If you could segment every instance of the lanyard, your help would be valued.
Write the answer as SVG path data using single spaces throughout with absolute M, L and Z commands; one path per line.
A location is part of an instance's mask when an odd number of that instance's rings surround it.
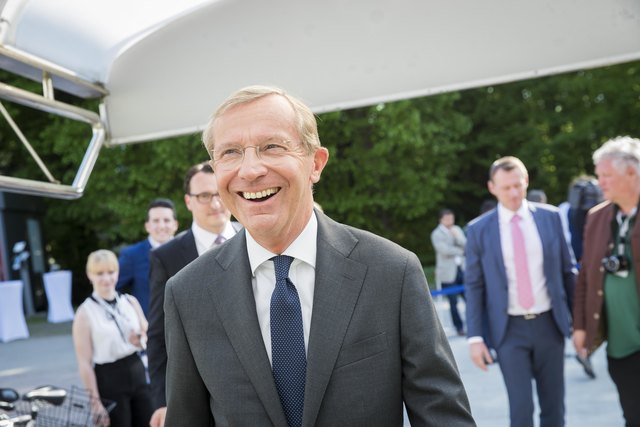
M 108 303 L 94 292 L 90 297 L 90 298 L 104 309 L 108 318 L 114 321 L 119 332 L 121 337 L 125 343 L 129 342 L 124 332 L 125 327 L 124 323 L 128 324 L 129 322 L 127 318 L 120 311 L 118 307 L 120 303 L 120 296 L 116 293 L 116 302 L 114 306 Z

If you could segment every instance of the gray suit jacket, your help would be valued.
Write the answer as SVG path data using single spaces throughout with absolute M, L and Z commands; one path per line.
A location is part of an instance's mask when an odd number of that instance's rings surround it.
M 436 269 L 435 273 L 437 284 L 448 283 L 453 283 L 456 279 L 458 266 L 464 270 L 464 250 L 466 242 L 466 238 L 460 226 L 454 225 L 455 232 L 455 236 L 449 231 L 440 226 L 436 227 L 431 234 L 431 241 L 436 253 Z M 456 262 L 456 258 L 460 258 L 462 263 L 459 266 Z
M 426 280 L 418 258 L 412 253 L 391 242 L 369 233 L 336 223 L 317 211 L 318 223 L 316 281 L 308 351 L 303 426 L 402 426 L 404 400 L 412 426 L 474 426 L 468 402 L 453 356 L 429 295 Z M 286 421 L 276 389 L 257 318 L 244 230 L 225 244 L 201 256 L 169 280 L 165 294 L 166 337 L 168 356 L 167 379 L 167 426 L 286 426 Z

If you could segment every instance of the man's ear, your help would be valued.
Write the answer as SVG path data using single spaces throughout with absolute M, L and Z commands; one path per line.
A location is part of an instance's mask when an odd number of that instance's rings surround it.
M 312 169 L 310 178 L 311 178 L 312 183 L 317 183 L 320 179 L 322 171 L 326 165 L 328 161 L 329 157 L 329 151 L 324 147 L 319 147 L 314 154 Z
M 487 183 L 487 187 L 489 191 L 492 195 L 495 195 L 495 191 L 494 182 L 493 184 L 492 180 L 488 180 Z

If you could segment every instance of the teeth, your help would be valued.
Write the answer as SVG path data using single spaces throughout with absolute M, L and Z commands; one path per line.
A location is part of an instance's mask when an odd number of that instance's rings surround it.
M 279 189 L 274 187 L 257 192 L 243 192 L 242 194 L 245 199 L 257 199 L 266 197 L 276 193 L 280 190 Z

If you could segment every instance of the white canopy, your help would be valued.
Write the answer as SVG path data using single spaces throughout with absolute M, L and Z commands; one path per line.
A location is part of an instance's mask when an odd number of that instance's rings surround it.
M 278 85 L 307 102 L 317 112 L 341 109 L 606 65 L 640 59 L 640 3 L 636 0 L 483 0 L 316 0 L 8 0 L 2 11 L 0 30 L 0 67 L 41 79 L 43 69 L 52 76 L 51 85 L 82 96 L 101 96 L 104 104 L 98 116 L 65 110 L 60 114 L 89 122 L 94 128 L 94 139 L 88 148 L 95 153 L 80 169 L 75 183 L 64 191 L 45 192 L 56 197 L 80 197 L 103 140 L 109 145 L 158 139 L 200 130 L 215 107 L 234 90 L 253 83 Z M 47 94 L 45 78 L 45 99 L 16 100 L 16 92 L 0 85 L 0 97 L 50 111 L 62 107 Z M 41 192 L 17 187 L 0 175 L 0 188 L 34 194 Z

